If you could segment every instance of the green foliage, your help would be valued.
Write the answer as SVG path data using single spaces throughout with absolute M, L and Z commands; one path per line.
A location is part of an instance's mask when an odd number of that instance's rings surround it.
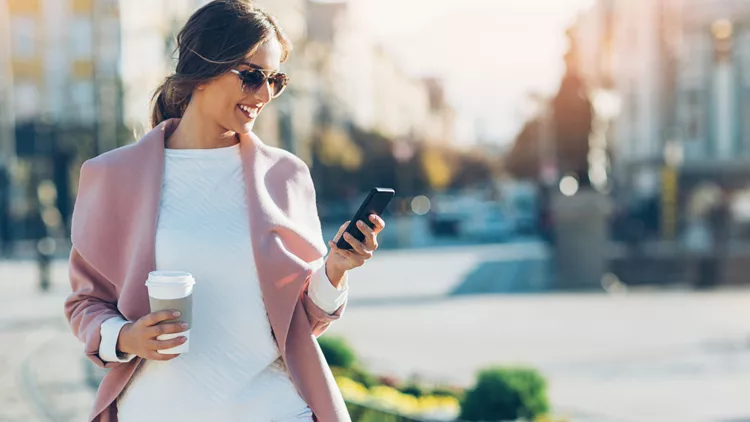
M 354 351 L 343 338 L 323 336 L 318 338 L 318 342 L 329 366 L 347 369 L 353 368 L 356 362 L 356 356 Z
M 464 399 L 465 393 L 463 389 L 456 387 L 443 386 L 445 387 L 438 387 L 434 389 L 430 392 L 431 395 L 443 397 L 454 397 L 460 401 Z
M 348 370 L 347 374 L 349 378 L 363 385 L 368 388 L 368 389 L 380 384 L 377 377 L 366 370 L 362 368 L 358 365 L 356 365 Z
M 532 420 L 547 413 L 549 409 L 545 380 L 536 370 L 524 368 L 490 368 L 479 372 L 477 384 L 471 389 L 467 391 L 464 399 L 461 404 L 461 414 L 460 419 L 468 421 L 509 420 L 515 420 L 521 418 Z
M 421 386 L 415 383 L 410 383 L 399 389 L 402 393 L 411 395 L 418 398 L 426 395 L 425 389 Z

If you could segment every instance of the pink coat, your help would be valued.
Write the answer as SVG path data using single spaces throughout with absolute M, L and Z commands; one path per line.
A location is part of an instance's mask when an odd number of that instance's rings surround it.
M 180 123 L 174 118 L 159 125 L 134 144 L 104 154 L 88 161 L 81 168 L 79 189 L 72 222 L 72 250 L 70 258 L 70 275 L 72 294 L 65 300 L 65 312 L 74 333 L 85 345 L 85 354 L 99 366 L 110 369 L 100 384 L 89 421 L 113 422 L 117 420 L 115 400 L 123 390 L 142 359 L 137 358 L 128 363 L 103 362 L 98 355 L 101 322 L 120 314 L 131 322 L 149 313 L 149 303 L 145 281 L 149 272 L 155 269 L 155 235 L 164 163 L 164 140 Z M 308 167 L 292 153 L 264 145 L 255 135 L 241 136 L 241 152 L 244 164 L 252 243 L 262 293 L 276 341 L 296 387 L 320 422 L 350 421 L 343 399 L 316 339 L 343 312 L 343 306 L 332 316 L 313 304 L 306 291 L 312 272 L 311 264 L 327 253 L 316 208 L 315 193 Z

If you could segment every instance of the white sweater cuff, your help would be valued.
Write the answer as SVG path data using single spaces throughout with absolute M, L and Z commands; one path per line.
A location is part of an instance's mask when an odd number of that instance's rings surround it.
M 342 281 L 338 288 L 334 287 L 327 276 L 325 270 L 325 265 L 323 265 L 313 273 L 308 289 L 308 294 L 314 304 L 329 314 L 333 314 L 346 302 L 348 291 L 348 272 L 346 272 Z
M 106 362 L 120 362 L 125 363 L 130 361 L 136 357 L 132 354 L 119 354 L 116 349 L 118 337 L 123 326 L 130 322 L 121 317 L 113 317 L 103 322 L 100 328 L 101 340 L 99 351 L 99 357 Z

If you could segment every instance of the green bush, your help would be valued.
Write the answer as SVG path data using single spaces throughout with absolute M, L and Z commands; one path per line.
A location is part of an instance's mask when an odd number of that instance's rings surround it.
M 330 337 L 325 336 L 318 338 L 318 342 L 329 366 L 350 369 L 356 364 L 356 356 L 354 351 L 344 339 L 336 337 Z
M 532 420 L 549 412 L 549 404 L 546 389 L 546 381 L 536 370 L 524 368 L 490 368 L 479 372 L 477 384 L 472 388 L 466 391 L 465 397 L 461 404 L 461 412 L 460 419 L 468 421 L 505 420 L 527 419 Z
M 430 394 L 435 396 L 446 397 L 453 397 L 459 400 L 459 401 L 463 400 L 465 393 L 463 389 L 456 387 L 444 386 L 442 387 L 438 387 L 431 391 Z
M 425 389 L 421 386 L 415 383 L 410 383 L 399 389 L 402 393 L 411 395 L 417 398 L 421 397 L 426 395 Z
M 351 379 L 363 385 L 368 389 L 374 386 L 380 385 L 377 377 L 366 370 L 362 368 L 358 365 L 355 366 L 347 370 L 347 376 Z

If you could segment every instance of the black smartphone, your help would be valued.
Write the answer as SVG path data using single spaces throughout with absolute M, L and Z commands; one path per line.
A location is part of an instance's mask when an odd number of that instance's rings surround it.
M 361 220 L 370 227 L 374 229 L 374 224 L 369 219 L 369 215 L 374 214 L 381 216 L 395 194 L 395 190 L 388 188 L 376 188 L 371 190 L 344 231 L 349 233 L 355 238 L 360 241 L 364 241 L 364 235 L 356 225 L 356 222 Z M 338 248 L 349 250 L 352 249 L 351 245 L 345 240 L 343 234 L 336 243 Z

